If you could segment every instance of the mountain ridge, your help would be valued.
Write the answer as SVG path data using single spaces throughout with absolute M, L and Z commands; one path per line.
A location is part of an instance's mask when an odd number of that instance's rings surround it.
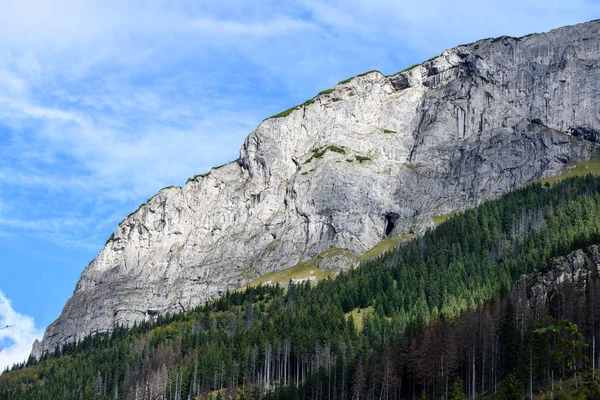
M 561 173 L 566 163 L 588 160 L 600 127 L 595 100 L 600 96 L 597 62 L 599 21 L 594 21 L 520 39 L 486 39 L 444 51 L 441 55 L 418 66 L 388 77 L 373 71 L 325 91 L 280 118 L 266 118 L 246 139 L 237 160 L 190 180 L 182 187 L 164 188 L 123 221 L 95 260 L 86 268 L 60 317 L 46 329 L 43 341 L 33 346 L 35 356 L 90 333 L 110 331 L 114 326 L 155 318 L 159 313 L 183 311 L 243 285 L 261 275 L 289 267 L 336 246 L 360 254 L 388 236 L 421 231 L 433 225 L 431 217 L 470 207 L 527 183 Z

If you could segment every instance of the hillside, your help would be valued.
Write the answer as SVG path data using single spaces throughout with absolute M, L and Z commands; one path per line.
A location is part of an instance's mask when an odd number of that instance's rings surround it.
M 539 391 L 549 386 L 551 377 L 566 380 L 591 369 L 589 364 L 598 357 L 595 347 L 587 346 L 599 332 L 598 309 L 600 249 L 589 244 L 600 243 L 600 178 L 589 175 L 552 184 L 534 184 L 451 217 L 440 226 L 351 271 L 313 286 L 308 282 L 287 286 L 260 286 L 227 294 L 218 300 L 185 313 L 159 317 L 156 323 L 145 322 L 131 329 L 117 328 L 112 334 L 89 336 L 77 345 L 67 345 L 53 355 L 48 354 L 0 376 L 0 399 L 114 399 L 175 399 L 216 397 L 321 399 L 344 398 L 413 398 L 421 393 L 434 399 L 456 389 L 479 396 L 516 388 Z M 578 351 L 556 347 L 565 338 L 586 344 Z M 573 337 L 565 327 L 564 319 L 576 322 L 581 336 Z M 556 360 L 557 349 L 572 355 L 572 362 Z M 352 315 L 364 314 L 360 329 Z M 548 330 L 557 328 L 555 336 Z
M 185 186 L 163 189 L 120 223 L 95 260 L 86 268 L 60 317 L 47 328 L 42 342 L 33 347 L 36 356 L 96 332 L 109 333 L 114 327 L 155 320 L 159 315 L 186 311 L 264 276 L 306 262 L 331 249 L 342 249 L 351 255 L 326 263 L 333 274 L 352 265 L 347 259 L 357 258 L 384 239 L 422 232 L 433 225 L 435 217 L 472 207 L 534 181 L 566 173 L 571 163 L 588 161 L 600 131 L 597 100 L 600 94 L 598 59 L 600 21 L 591 22 L 524 37 L 487 39 L 444 51 L 440 56 L 388 77 L 374 71 L 343 81 L 302 104 L 263 121 L 247 138 L 236 161 L 191 178 Z

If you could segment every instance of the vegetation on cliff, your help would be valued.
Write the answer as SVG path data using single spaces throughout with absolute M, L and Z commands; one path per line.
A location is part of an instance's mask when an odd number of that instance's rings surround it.
M 333 280 L 327 279 L 313 286 L 308 282 L 286 286 L 259 286 L 236 292 L 184 314 L 160 316 L 155 323 L 145 323 L 128 329 L 121 327 L 107 335 L 93 335 L 78 343 L 61 348 L 37 362 L 33 359 L 0 376 L 0 399 L 143 399 L 154 398 L 183 399 L 199 397 L 326 399 L 351 398 L 453 398 L 461 390 L 471 398 L 494 395 L 498 398 L 510 398 L 510 388 L 538 392 L 551 383 L 570 379 L 581 387 L 586 379 L 580 377 L 598 356 L 590 344 L 600 328 L 597 316 L 600 284 L 594 277 L 583 288 L 565 286 L 558 304 L 532 313 L 526 305 L 527 294 L 515 294 L 509 290 L 520 275 L 545 267 L 551 258 L 600 241 L 600 178 L 589 175 L 567 179 L 548 187 L 537 183 L 450 218 L 436 228 Z M 579 350 L 559 349 L 561 331 L 552 331 L 565 319 L 575 322 L 583 345 Z M 361 326 L 357 327 L 354 316 L 366 309 Z M 557 358 L 559 351 L 567 352 L 571 358 Z

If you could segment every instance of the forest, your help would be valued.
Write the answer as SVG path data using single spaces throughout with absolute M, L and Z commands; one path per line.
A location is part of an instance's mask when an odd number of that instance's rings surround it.
M 38 361 L 32 359 L 0 374 L 0 399 L 257 399 L 481 399 L 564 398 L 599 399 L 597 364 L 600 360 L 596 340 L 599 334 L 600 286 L 597 266 L 589 262 L 585 282 L 564 282 L 545 306 L 531 306 L 527 289 L 514 284 L 524 274 L 551 269 L 551 259 L 600 242 L 600 178 L 590 175 L 565 180 L 551 185 L 533 184 L 454 216 L 430 231 L 355 269 L 312 285 L 308 282 L 286 286 L 263 286 L 227 293 L 224 297 L 183 314 L 159 316 L 157 322 L 117 328 L 110 334 L 94 335 L 45 355 Z

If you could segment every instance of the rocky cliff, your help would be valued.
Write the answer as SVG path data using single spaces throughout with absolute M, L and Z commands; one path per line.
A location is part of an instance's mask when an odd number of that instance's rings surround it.
M 476 205 L 534 180 L 563 173 L 569 162 L 588 159 L 600 132 L 600 22 L 596 21 L 520 38 L 487 39 L 445 51 L 439 57 L 389 77 L 375 71 L 344 81 L 297 107 L 263 121 L 245 140 L 238 160 L 191 179 L 185 186 L 164 189 L 120 223 L 96 259 L 86 268 L 60 317 L 46 329 L 43 341 L 34 345 L 34 356 L 92 332 L 108 331 L 117 324 L 127 325 L 166 312 L 179 312 L 214 298 L 261 275 L 289 267 L 334 247 L 361 254 L 384 238 L 431 227 L 433 217 Z
M 563 257 L 553 258 L 544 269 L 520 277 L 511 291 L 511 297 L 517 312 L 517 319 L 520 326 L 535 325 L 547 315 L 578 315 L 577 308 L 581 311 L 590 308 L 597 311 L 593 304 L 580 303 L 584 297 L 580 295 L 590 289 L 592 281 L 600 276 L 600 245 L 594 245 L 574 251 Z M 588 299 L 598 304 L 598 300 L 593 291 L 587 293 Z

